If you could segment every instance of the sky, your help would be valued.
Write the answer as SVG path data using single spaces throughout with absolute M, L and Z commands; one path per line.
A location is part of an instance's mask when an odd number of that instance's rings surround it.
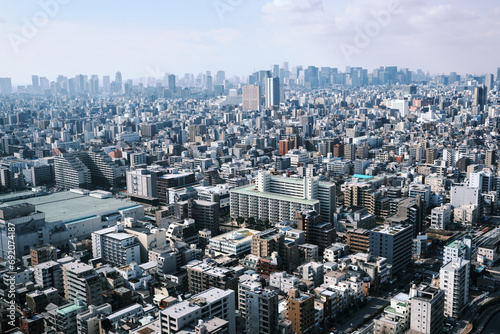
M 297 65 L 331 66 L 344 70 L 346 66 L 361 66 L 370 70 L 383 66 L 397 66 L 414 70 L 421 69 L 435 74 L 455 72 L 480 74 L 495 73 L 500 65 L 500 2 L 496 0 L 344 0 L 149 0 L 136 1 L 115 0 L 0 0 L 0 77 L 11 77 L 14 83 L 30 83 L 32 73 L 54 80 L 59 74 L 71 77 L 80 74 L 114 75 L 115 71 L 121 71 L 124 78 L 163 77 L 164 72 L 178 74 L 225 70 L 226 76 L 243 75 L 288 61 L 291 67 Z

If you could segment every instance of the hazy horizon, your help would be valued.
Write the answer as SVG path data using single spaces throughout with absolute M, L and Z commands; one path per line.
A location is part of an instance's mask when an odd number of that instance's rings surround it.
M 150 1 L 143 3 L 131 3 L 113 0 L 103 2 L 92 0 L 81 2 L 73 0 L 48 0 L 16 2 L 0 0 L 3 10 L 0 14 L 0 56 L 3 61 L 0 71 L 0 77 L 11 77 L 14 84 L 29 84 L 33 74 L 53 79 L 60 74 L 71 77 L 78 74 L 113 75 L 120 70 L 125 78 L 159 77 L 164 73 L 182 74 L 222 70 L 226 71 L 228 77 L 245 76 L 256 70 L 269 69 L 270 65 L 288 61 L 291 69 L 294 65 L 336 67 L 343 71 L 346 66 L 358 66 L 371 70 L 380 66 L 397 66 L 415 71 L 419 69 L 433 74 L 468 73 L 478 75 L 497 72 L 500 34 L 500 4 L 492 0 L 473 3 L 462 0 L 454 1 L 446 0 L 436 5 L 433 1 L 387 0 L 380 1 L 356 0 L 345 2 L 330 0 L 222 0 L 179 2 Z

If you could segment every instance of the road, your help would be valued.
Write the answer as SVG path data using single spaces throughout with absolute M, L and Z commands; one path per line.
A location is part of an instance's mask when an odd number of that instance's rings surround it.
M 372 297 L 368 304 L 358 311 L 353 315 L 351 317 L 348 322 L 337 328 L 339 330 L 344 333 L 350 333 L 353 327 L 355 327 L 359 325 L 367 318 L 372 314 L 387 304 L 389 301 L 386 296 L 386 300 L 381 297 Z

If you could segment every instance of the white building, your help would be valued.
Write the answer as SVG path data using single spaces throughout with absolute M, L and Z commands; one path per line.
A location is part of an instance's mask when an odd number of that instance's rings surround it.
M 126 175 L 127 191 L 128 196 L 149 200 L 153 200 L 158 198 L 157 185 L 157 174 L 149 172 L 147 169 L 139 169 L 131 171 L 127 171 Z
M 453 261 L 453 260 L 441 268 L 440 273 L 440 287 L 445 293 L 444 315 L 447 317 L 456 317 L 460 316 L 464 308 L 467 306 L 468 302 L 470 283 L 470 261 L 460 259 L 457 261 Z
M 334 183 L 326 182 L 319 182 L 319 178 L 304 177 L 304 178 L 274 177 L 267 171 L 260 171 L 257 176 L 255 185 L 246 186 L 231 190 L 231 215 L 233 218 L 242 217 L 254 217 L 255 219 L 268 220 L 273 224 L 288 220 L 295 220 L 295 213 L 298 211 L 307 211 L 314 210 L 320 213 L 324 222 L 333 222 L 333 215 L 335 210 L 336 198 L 336 188 Z
M 295 288 L 299 286 L 300 280 L 297 276 L 290 275 L 285 272 L 273 272 L 275 273 L 271 273 L 270 278 L 269 285 L 280 289 L 281 291 L 286 292 L 290 290 L 291 288 Z
M 402 334 L 406 333 L 410 326 L 410 304 L 409 295 L 404 293 L 400 293 L 391 298 L 390 305 L 384 309 L 384 314 L 379 318 L 374 320 L 374 329 L 373 333 L 378 334 L 386 333 L 397 334 Z
M 444 306 L 444 292 L 438 288 L 427 285 L 422 285 L 417 288 L 414 284 L 410 289 L 409 297 L 411 298 L 411 312 L 410 329 L 418 333 L 429 334 L 435 334 L 442 333 L 444 318 L 443 314 Z
M 451 215 L 452 209 L 451 205 L 447 204 L 446 204 L 439 207 L 437 207 L 431 210 L 431 228 L 441 230 L 446 230 L 451 222 Z
M 208 318 L 217 317 L 228 321 L 229 325 L 229 333 L 236 333 L 235 306 L 235 293 L 231 290 L 223 290 L 216 288 L 212 288 L 195 295 L 189 299 L 175 304 L 161 311 L 160 314 L 162 333 L 167 334 L 173 334 L 180 331 L 187 326 L 191 326 L 201 320 Z
M 259 233 L 256 231 L 242 228 L 235 231 L 230 232 L 211 238 L 209 242 L 210 250 L 215 251 L 213 252 L 229 255 L 243 256 L 251 252 L 251 244 L 252 238 L 254 234 Z
M 452 261 L 458 261 L 459 259 L 470 260 L 471 258 L 472 245 L 472 241 L 470 237 L 466 237 L 461 240 L 456 240 L 444 246 L 443 253 L 443 263 L 446 264 Z
M 116 226 L 93 232 L 92 237 L 93 257 L 102 259 L 105 261 L 117 266 L 122 266 L 132 262 L 140 263 L 141 259 L 140 252 L 140 246 L 135 236 L 125 233 L 123 233 L 124 229 L 123 225 L 117 224 Z

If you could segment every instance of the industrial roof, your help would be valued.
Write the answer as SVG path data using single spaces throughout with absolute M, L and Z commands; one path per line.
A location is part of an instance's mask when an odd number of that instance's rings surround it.
M 106 214 L 139 206 L 137 204 L 113 198 L 102 199 L 79 194 L 68 191 L 58 192 L 42 196 L 23 199 L 13 201 L 0 205 L 0 208 L 21 203 L 29 203 L 35 205 L 37 211 L 45 213 L 45 221 L 52 222 L 62 221 L 69 222 L 80 219 L 84 216 L 89 216 L 93 214 Z

